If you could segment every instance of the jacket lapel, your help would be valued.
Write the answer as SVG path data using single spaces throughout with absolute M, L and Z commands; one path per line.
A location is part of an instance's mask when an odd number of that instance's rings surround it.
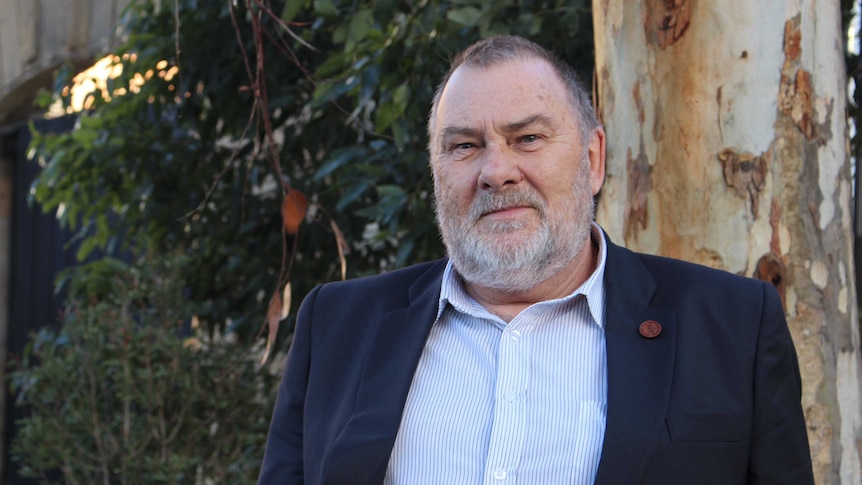
M 657 287 L 653 277 L 636 254 L 608 242 L 608 256 L 605 276 L 606 298 L 606 341 L 608 365 L 608 395 L 607 424 L 600 463 L 595 484 L 600 485 L 639 483 L 650 455 L 661 435 L 672 381 L 676 339 L 676 325 L 674 312 L 650 307 L 649 303 Z M 661 333 L 653 338 L 644 338 L 639 330 L 641 323 L 652 319 L 661 325 Z
M 408 305 L 382 315 L 378 320 L 360 382 L 353 413 L 344 430 L 334 444 L 325 476 L 324 484 L 382 484 L 408 393 L 419 359 L 436 316 L 443 272 L 447 261 L 443 260 L 435 264 L 408 289 Z M 400 289 L 392 288 L 393 294 Z

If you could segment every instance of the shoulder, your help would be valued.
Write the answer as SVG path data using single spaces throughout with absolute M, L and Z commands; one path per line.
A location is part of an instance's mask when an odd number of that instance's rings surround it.
M 325 283 L 314 289 L 308 296 L 316 301 L 315 305 L 336 303 L 343 307 L 346 303 L 355 304 L 360 303 L 366 307 L 373 307 L 381 311 L 405 305 L 414 294 L 420 294 L 426 291 L 435 291 L 439 295 L 440 283 L 447 263 L 447 259 L 439 259 L 375 275 L 361 277 L 348 280 Z
M 618 259 L 615 263 L 617 278 L 627 273 L 633 267 L 639 267 L 653 280 L 655 287 L 653 302 L 657 304 L 667 303 L 677 305 L 685 298 L 715 304 L 742 304 L 759 307 L 765 304 L 764 300 L 778 300 L 778 294 L 772 285 L 756 279 L 724 270 L 666 257 L 639 253 L 614 245 L 614 250 L 609 253 L 609 259 L 614 257 Z
M 733 273 L 723 269 L 715 268 L 696 263 L 660 256 L 638 253 L 634 253 L 658 280 L 678 281 L 682 284 L 696 282 L 701 284 L 706 283 L 721 285 L 753 287 L 764 283 L 746 276 Z
M 364 276 L 342 281 L 329 282 L 321 286 L 327 291 L 364 291 L 395 287 L 402 287 L 406 288 L 430 273 L 439 273 L 441 277 L 448 260 L 440 259 L 417 264 L 374 275 Z

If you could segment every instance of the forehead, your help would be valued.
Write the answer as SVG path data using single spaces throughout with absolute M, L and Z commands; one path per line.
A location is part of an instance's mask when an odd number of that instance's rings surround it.
M 539 114 L 563 121 L 571 117 L 568 92 L 557 74 L 548 62 L 537 58 L 527 58 L 500 62 L 487 67 L 461 66 L 453 72 L 442 93 L 434 121 L 438 128 L 454 125 L 465 125 L 472 126 L 477 124 L 510 122 Z

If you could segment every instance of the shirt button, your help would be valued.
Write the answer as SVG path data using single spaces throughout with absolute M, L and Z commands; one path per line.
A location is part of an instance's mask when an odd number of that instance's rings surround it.
M 516 393 L 513 391 L 509 391 L 504 394 L 504 398 L 507 402 L 512 403 L 515 401 L 516 397 Z
M 515 341 L 516 342 L 520 340 L 521 334 L 519 331 L 513 331 L 511 334 L 511 340 Z
M 500 480 L 505 480 L 507 476 L 507 471 L 501 468 L 497 468 L 496 470 L 495 468 L 493 475 L 495 479 Z

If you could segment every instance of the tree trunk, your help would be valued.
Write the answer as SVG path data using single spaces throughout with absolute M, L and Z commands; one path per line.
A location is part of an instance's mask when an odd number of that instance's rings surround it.
M 597 73 L 597 105 L 608 135 L 607 178 L 598 209 L 598 220 L 613 238 L 636 250 L 688 260 L 773 282 L 781 295 L 800 360 L 803 383 L 803 405 L 806 415 L 815 475 L 818 484 L 857 484 L 861 483 L 862 414 L 859 339 L 853 258 L 852 189 L 845 114 L 846 88 L 839 1 L 735 0 L 712 2 L 693 0 L 595 0 L 593 4 Z

